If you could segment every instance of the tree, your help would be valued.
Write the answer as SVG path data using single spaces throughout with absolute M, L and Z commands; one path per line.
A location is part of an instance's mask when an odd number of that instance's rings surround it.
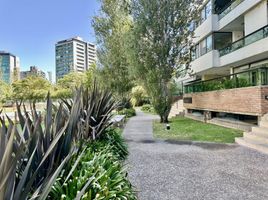
M 11 86 L 3 81 L 0 80 L 0 104 L 3 103 L 4 103 L 8 100 L 11 99 L 12 94 L 12 90 Z
M 134 0 L 133 13 L 134 26 L 130 35 L 129 35 L 131 47 L 129 53 L 129 57 L 132 61 L 133 65 L 133 72 L 135 76 L 142 84 L 151 98 L 154 108 L 161 118 L 161 122 L 165 123 L 168 122 L 168 116 L 171 108 L 172 100 L 172 91 L 173 87 L 172 80 L 175 73 L 181 70 L 182 65 L 181 61 L 185 59 L 180 59 L 183 54 L 182 53 L 188 45 L 190 41 L 188 40 L 191 33 L 189 26 L 195 15 L 197 5 L 194 0 Z
M 37 76 L 28 76 L 28 77 L 22 80 L 14 82 L 12 85 L 13 89 L 13 95 L 14 99 L 19 100 L 42 100 L 46 98 L 47 94 L 51 89 L 51 85 L 49 81 L 41 77 Z
M 74 72 L 70 72 L 72 73 L 67 74 L 62 78 L 58 80 L 57 85 L 58 85 L 63 88 L 70 89 L 75 89 L 76 87 L 80 87 L 82 85 L 86 82 L 86 74 L 84 73 Z
M 15 82 L 19 80 L 20 79 L 19 76 L 20 73 L 18 68 L 16 67 L 15 67 L 12 74 L 12 82 Z
M 132 22 L 129 14 L 130 10 L 130 2 L 127 0 L 101 0 L 101 11 L 99 15 L 94 17 L 93 21 L 93 25 L 95 32 L 97 40 L 98 46 L 98 57 L 99 61 L 98 65 L 98 77 L 99 81 L 107 88 L 111 90 L 114 94 L 122 99 L 127 97 L 133 85 L 128 71 L 129 65 L 126 54 L 127 49 L 125 43 L 126 38 L 126 34 L 130 30 Z
M 58 98 L 71 98 L 74 90 L 82 85 L 83 85 L 84 88 L 89 87 L 90 87 L 94 84 L 93 83 L 95 72 L 96 67 L 95 64 L 93 64 L 90 69 L 85 72 L 81 73 L 76 72 L 72 72 L 66 75 L 62 78 L 58 80 L 57 84 L 53 86 L 53 88 L 52 97 L 57 99 Z

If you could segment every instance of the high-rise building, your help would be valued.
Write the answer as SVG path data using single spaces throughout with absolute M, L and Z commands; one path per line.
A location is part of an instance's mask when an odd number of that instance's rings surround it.
M 19 78 L 19 74 L 20 64 L 19 58 L 12 54 L 4 51 L 0 51 L 0 79 L 9 84 L 10 84 L 16 80 L 20 79 Z
M 57 80 L 70 72 L 74 71 L 75 72 L 83 72 L 87 70 L 96 60 L 96 46 L 93 44 L 85 42 L 82 38 L 78 37 L 74 37 L 76 38 L 73 38 L 57 42 L 56 45 L 56 78 Z
M 23 79 L 28 77 L 29 76 L 39 76 L 45 79 L 46 77 L 46 73 L 41 70 L 36 66 L 30 66 L 30 70 L 28 71 L 22 71 L 20 74 L 20 78 Z

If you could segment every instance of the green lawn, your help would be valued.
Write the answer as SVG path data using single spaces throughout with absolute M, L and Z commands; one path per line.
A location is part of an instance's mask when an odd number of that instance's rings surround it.
M 181 140 L 202 141 L 222 143 L 234 143 L 235 137 L 242 137 L 243 132 L 238 130 L 226 128 L 219 126 L 205 123 L 186 118 L 182 117 L 171 118 L 170 125 L 171 129 L 166 131 L 165 125 L 161 124 L 157 121 L 155 121 L 153 127 L 154 131 L 154 135 L 156 138 L 167 139 Z

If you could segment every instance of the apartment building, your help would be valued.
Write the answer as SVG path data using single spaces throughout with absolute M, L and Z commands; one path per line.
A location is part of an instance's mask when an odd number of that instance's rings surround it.
M 75 72 L 83 72 L 89 69 L 89 68 L 92 64 L 96 62 L 96 47 L 94 44 L 86 42 L 81 38 L 80 37 L 76 37 L 74 38 L 73 38 L 57 42 L 56 47 L 56 78 L 57 80 L 70 72 L 74 71 Z
M 267 0 L 207 0 L 200 9 L 200 18 L 193 24 L 194 32 L 193 42 L 194 44 L 191 48 L 191 79 L 184 80 L 184 106 L 189 116 L 197 116 L 207 121 L 218 121 L 222 120 L 223 124 L 229 126 L 233 123 L 234 127 L 245 128 L 247 124 L 251 125 L 248 131 L 250 131 L 252 126 L 257 125 L 262 127 L 253 127 L 249 137 L 256 137 L 256 133 L 268 133 L 268 119 L 267 115 L 268 111 L 268 11 Z M 252 147 L 256 141 L 247 142 L 248 138 L 238 141 Z M 263 140 L 260 136 L 258 139 Z
M 23 79 L 27 78 L 29 76 L 39 76 L 45 79 L 46 77 L 46 73 L 41 70 L 36 66 L 30 66 L 30 70 L 28 71 L 24 71 L 20 72 L 20 78 Z
M 18 79 L 19 79 L 20 61 L 18 57 L 10 53 L 4 51 L 0 51 L 0 79 L 9 84 Z

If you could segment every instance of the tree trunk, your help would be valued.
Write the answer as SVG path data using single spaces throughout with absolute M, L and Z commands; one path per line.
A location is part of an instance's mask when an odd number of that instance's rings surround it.
M 169 122 L 168 119 L 168 114 L 162 114 L 164 115 L 160 115 L 160 123 L 168 123 Z

